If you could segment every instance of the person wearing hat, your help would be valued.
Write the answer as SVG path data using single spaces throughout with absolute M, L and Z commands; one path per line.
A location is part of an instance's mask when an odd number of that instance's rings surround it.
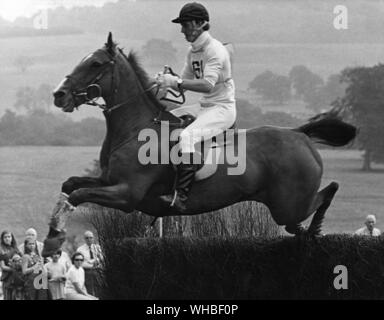
M 195 174 L 198 165 L 193 163 L 195 149 L 194 145 L 199 142 L 210 139 L 228 129 L 235 123 L 236 117 L 235 87 L 231 72 L 231 62 L 229 53 L 224 45 L 219 41 L 212 37 L 208 31 L 210 28 L 208 11 L 202 4 L 194 2 L 183 6 L 177 18 L 171 21 L 181 25 L 181 30 L 190 46 L 182 72 L 180 77 L 170 74 L 159 74 L 156 80 L 162 88 L 170 88 L 180 90 L 189 90 L 203 94 L 198 104 L 176 108 L 170 112 L 179 117 L 188 114 L 195 116 L 196 120 L 182 131 L 180 135 L 181 162 L 177 167 L 177 178 L 175 190 L 173 194 L 162 196 L 162 200 L 181 213 L 186 211 L 186 202 Z

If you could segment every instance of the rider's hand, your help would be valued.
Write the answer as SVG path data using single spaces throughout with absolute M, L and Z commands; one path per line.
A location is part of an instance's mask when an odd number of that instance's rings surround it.
M 179 77 L 171 75 L 172 74 L 159 74 L 156 80 L 159 85 L 164 88 L 171 88 L 176 90 L 178 89 L 178 85 L 177 80 L 178 82 Z

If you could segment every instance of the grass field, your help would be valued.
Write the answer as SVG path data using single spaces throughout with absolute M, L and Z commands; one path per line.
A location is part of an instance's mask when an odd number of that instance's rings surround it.
M 91 167 L 93 159 L 98 157 L 99 147 L 1 147 L 0 152 L 0 181 L 0 230 L 7 228 L 14 231 L 18 239 L 22 239 L 25 228 L 32 226 L 38 230 L 39 238 L 43 239 L 47 231 L 47 222 L 59 195 L 61 184 L 68 177 L 74 175 L 83 175 L 85 169 Z M 357 151 L 333 150 L 321 150 L 325 166 L 323 186 L 334 180 L 340 182 L 340 188 L 325 218 L 324 229 L 325 233 L 333 233 L 352 232 L 363 224 L 365 216 L 369 213 L 376 214 L 378 221 L 377 226 L 384 231 L 384 198 L 381 193 L 384 188 L 384 166 L 375 166 L 376 171 L 369 173 L 363 173 L 360 169 L 362 165 L 361 153 Z M 76 220 L 69 220 L 69 230 L 71 234 L 81 234 L 83 230 L 77 224 Z
M 340 183 L 340 188 L 335 197 L 334 201 L 330 207 L 328 213 L 325 218 L 324 231 L 328 233 L 353 232 L 359 227 L 363 226 L 366 214 L 375 214 L 377 218 L 377 227 L 384 231 L 384 199 L 383 195 L 384 185 L 384 166 L 380 165 L 374 165 L 374 171 L 369 173 L 361 171 L 362 163 L 362 153 L 357 151 L 321 150 L 325 165 L 324 176 L 322 186 L 334 180 Z
M 90 168 L 94 159 L 98 157 L 99 147 L 59 147 L 1 147 L 0 152 L 0 161 L 1 165 L 0 174 L 1 179 L 0 192 L 0 229 L 9 229 L 14 232 L 18 240 L 22 240 L 26 229 L 30 227 L 36 228 L 40 239 L 43 240 L 48 230 L 47 224 L 55 204 L 59 196 L 62 182 L 71 175 L 84 175 L 84 168 Z M 76 224 L 71 227 L 73 232 L 83 232 L 77 229 Z

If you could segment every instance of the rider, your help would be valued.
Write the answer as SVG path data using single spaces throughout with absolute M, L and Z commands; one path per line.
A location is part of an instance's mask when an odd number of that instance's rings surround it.
M 174 194 L 162 196 L 161 199 L 180 212 L 184 212 L 186 208 L 185 204 L 198 165 L 193 163 L 194 145 L 198 142 L 212 138 L 232 126 L 236 118 L 235 89 L 234 82 L 232 78 L 230 56 L 225 46 L 220 42 L 212 37 L 208 31 L 210 28 L 208 11 L 202 4 L 194 2 L 183 6 L 177 18 L 171 22 L 181 24 L 181 32 L 185 35 L 186 41 L 191 43 L 182 72 L 180 77 L 166 73 L 158 75 L 157 80 L 161 87 L 199 92 L 203 94 L 198 104 L 178 108 L 170 111 L 178 117 L 188 114 L 194 115 L 197 119 L 180 133 L 180 147 L 182 155 L 182 161 L 177 167 L 177 180 Z

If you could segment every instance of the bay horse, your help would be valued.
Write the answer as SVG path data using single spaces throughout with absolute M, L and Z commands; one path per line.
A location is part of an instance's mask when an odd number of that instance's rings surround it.
M 128 56 L 115 44 L 109 32 L 107 43 L 81 61 L 70 75 L 66 76 L 54 92 L 54 104 L 65 112 L 73 112 L 75 108 L 85 103 L 90 103 L 89 91 L 99 91 L 95 96 L 100 95 L 105 100 L 104 113 L 107 131 L 100 155 L 101 174 L 98 178 L 84 177 L 71 177 L 62 184 L 62 192 L 68 195 L 68 203 L 75 207 L 87 202 L 121 210 L 128 213 L 138 210 L 154 217 L 159 217 L 178 214 L 162 203 L 158 196 L 171 193 L 175 177 L 175 171 L 172 163 L 164 164 L 142 164 L 138 159 L 138 152 L 145 142 L 139 141 L 138 136 L 141 130 L 150 128 L 161 136 L 161 122 L 180 123 L 180 119 L 166 110 L 153 93 L 150 79 L 137 61 L 136 55 L 131 52 Z M 187 202 L 187 215 L 195 215 L 220 209 L 238 202 L 252 200 L 260 202 L 267 206 L 275 222 L 279 225 L 283 225 L 290 234 L 320 235 L 323 218 L 338 188 L 338 183 L 332 182 L 323 189 L 319 191 L 323 169 L 322 161 L 313 141 L 333 146 L 342 146 L 348 144 L 356 136 L 356 128 L 336 118 L 321 117 L 297 128 L 261 127 L 246 130 L 246 149 L 244 154 L 246 167 L 244 173 L 237 175 L 227 175 L 229 164 L 225 163 L 219 165 L 214 175 L 194 183 Z M 53 219 L 47 241 L 53 244 L 63 233 Z M 308 228 L 303 228 L 301 223 L 314 213 L 314 216 Z

